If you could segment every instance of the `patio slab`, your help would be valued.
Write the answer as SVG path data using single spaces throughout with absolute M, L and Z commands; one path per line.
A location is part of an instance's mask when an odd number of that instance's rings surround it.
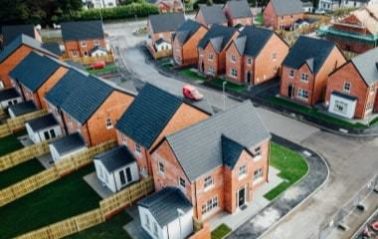
M 96 175 L 96 171 L 85 176 L 84 177 L 84 181 L 103 199 L 113 195 L 113 192 L 112 192 L 105 186 L 99 181 Z
M 231 214 L 224 212 L 219 213 L 209 220 L 211 230 L 213 230 L 223 223 L 230 227 L 233 231 L 234 230 L 251 218 L 253 216 L 257 214 L 271 202 L 263 197 L 263 196 L 284 181 L 278 175 L 280 171 L 272 167 L 269 167 L 269 182 L 261 186 L 256 191 L 253 196 L 254 198 L 252 202 L 244 210 L 238 209 L 235 213 Z

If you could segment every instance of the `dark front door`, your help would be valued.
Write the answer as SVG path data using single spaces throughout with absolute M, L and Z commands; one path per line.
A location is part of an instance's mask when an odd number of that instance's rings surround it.
M 293 86 L 291 85 L 289 85 L 288 90 L 288 97 L 292 98 L 293 90 Z
M 238 200 L 239 207 L 243 206 L 245 203 L 245 188 L 243 188 L 239 190 L 239 202 Z
M 201 67 L 203 74 L 205 72 L 205 68 L 203 60 L 202 62 Z
M 249 86 L 251 83 L 251 72 L 248 72 L 247 75 L 247 82 Z

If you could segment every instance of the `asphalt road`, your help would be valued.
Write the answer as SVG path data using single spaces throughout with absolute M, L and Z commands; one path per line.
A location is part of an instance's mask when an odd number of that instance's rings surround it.
M 285 239 L 319 238 L 320 226 L 328 222 L 330 216 L 336 212 L 340 206 L 347 202 L 366 182 L 378 172 L 378 139 L 355 139 L 336 135 L 326 132 L 263 108 L 258 108 L 261 117 L 269 130 L 273 133 L 311 149 L 327 159 L 330 167 L 330 177 L 326 185 L 272 228 L 263 238 Z M 143 81 L 149 82 L 176 94 L 180 94 L 183 83 L 175 79 L 160 74 L 153 66 L 146 63 L 144 56 L 136 46 L 142 41 L 146 39 L 145 36 L 137 37 L 132 34 L 136 29 L 146 25 L 146 21 L 106 25 L 105 29 L 110 35 L 111 44 L 120 51 L 120 59 L 118 59 L 121 65 L 131 73 L 131 77 L 139 78 Z M 217 91 L 201 87 L 200 88 L 211 105 L 219 108 L 223 108 L 223 93 Z M 240 102 L 227 98 L 226 103 L 228 108 Z

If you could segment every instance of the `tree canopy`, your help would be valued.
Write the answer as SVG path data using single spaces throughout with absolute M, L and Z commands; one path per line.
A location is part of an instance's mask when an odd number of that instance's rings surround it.
M 0 15 L 0 24 L 22 24 L 27 23 L 47 25 L 51 25 L 52 23 L 65 16 L 71 16 L 73 15 L 82 8 L 82 0 L 1 0 Z

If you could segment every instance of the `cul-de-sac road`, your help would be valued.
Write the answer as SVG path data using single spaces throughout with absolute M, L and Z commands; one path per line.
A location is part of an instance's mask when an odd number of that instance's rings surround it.
M 378 172 L 378 139 L 360 139 L 341 136 L 323 131 L 315 127 L 305 124 L 260 107 L 257 109 L 266 125 L 271 132 L 303 146 L 311 149 L 326 158 L 329 164 L 330 171 L 329 178 L 325 185 L 271 229 L 264 237 L 277 239 L 288 238 L 319 238 L 320 226 L 327 223 L 330 217 L 345 203 Z M 173 78 L 160 74 L 156 68 L 145 61 L 145 56 L 138 46 L 147 37 L 143 36 L 134 36 L 131 32 L 146 25 L 146 21 L 110 24 L 105 25 L 105 30 L 110 36 L 110 43 L 118 52 L 118 62 L 135 78 L 156 85 L 173 93 L 180 94 L 183 82 Z M 223 105 L 223 96 L 222 92 L 198 86 L 205 96 L 210 104 L 221 109 Z M 225 105 L 229 107 L 240 102 L 228 98 Z

